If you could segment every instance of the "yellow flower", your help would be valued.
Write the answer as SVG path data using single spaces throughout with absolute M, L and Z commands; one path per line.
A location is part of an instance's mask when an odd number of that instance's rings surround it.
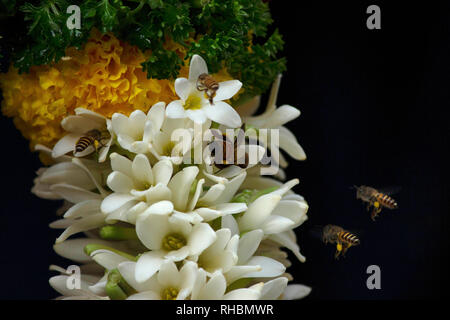
M 101 114 L 107 117 L 111 117 L 113 113 L 118 112 L 128 115 L 134 110 L 139 109 L 147 113 L 150 106 L 159 101 L 169 102 L 177 98 L 172 80 L 147 79 L 146 74 L 142 69 L 141 65 L 152 52 L 143 52 L 136 47 L 121 41 L 111 34 L 102 34 L 97 30 L 93 30 L 89 39 L 82 49 L 68 48 L 65 57 L 55 64 L 40 66 L 33 66 L 28 73 L 19 74 L 12 65 L 6 74 L 0 74 L 0 86 L 3 92 L 2 110 L 3 114 L 14 119 L 15 125 L 30 142 L 30 147 L 34 148 L 35 144 L 42 144 L 51 148 L 65 134 L 59 124 L 66 115 L 74 114 L 74 109 L 78 107 L 86 108 Z M 168 39 L 164 45 L 166 49 L 174 51 L 183 59 L 187 53 L 185 47 Z M 214 76 L 220 81 L 233 79 L 224 69 Z M 188 63 L 181 67 L 179 76 L 188 77 Z

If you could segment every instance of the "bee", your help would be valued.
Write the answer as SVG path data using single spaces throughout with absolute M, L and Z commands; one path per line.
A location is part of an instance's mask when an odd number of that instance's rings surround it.
M 234 138 L 232 143 L 226 134 L 220 134 L 213 130 L 213 134 L 217 139 L 209 146 L 213 149 L 212 154 L 217 161 L 215 153 L 215 147 L 218 147 L 222 149 L 222 159 L 221 163 L 214 162 L 215 166 L 220 169 L 223 169 L 229 166 L 234 165 L 238 166 L 243 169 L 247 168 L 249 163 L 249 157 L 247 152 L 243 153 L 245 154 L 238 159 L 238 148 L 241 144 L 240 141 L 243 141 L 242 136 L 244 133 L 243 126 L 239 130 L 238 134 Z M 216 144 L 219 143 L 219 145 Z
M 84 134 L 83 136 L 79 138 L 75 145 L 75 152 L 77 153 L 85 151 L 89 146 L 93 145 L 97 152 L 98 148 L 104 146 L 102 142 L 102 140 L 106 139 L 106 138 L 102 133 L 101 131 L 97 129 L 93 129 Z
M 198 91 L 205 91 L 205 92 L 208 97 L 210 104 L 213 104 L 213 99 L 216 93 L 219 88 L 219 83 L 210 75 L 206 73 L 202 73 L 204 74 L 200 74 L 197 80 L 196 86 Z
M 335 259 L 338 259 L 340 255 L 345 256 L 346 251 L 352 246 L 360 245 L 360 239 L 354 234 L 350 232 L 345 230 L 341 227 L 334 225 L 329 224 L 323 227 L 322 234 L 322 240 L 325 244 L 329 243 L 336 244 L 336 248 Z
M 395 187 L 378 191 L 377 189 L 367 186 L 362 186 L 353 186 L 356 190 L 356 198 L 368 203 L 367 206 L 367 210 L 368 212 L 373 205 L 373 209 L 371 213 L 371 219 L 375 222 L 375 219 L 381 211 L 383 207 L 390 209 L 397 209 L 398 205 L 396 201 L 388 195 L 398 192 L 400 188 Z

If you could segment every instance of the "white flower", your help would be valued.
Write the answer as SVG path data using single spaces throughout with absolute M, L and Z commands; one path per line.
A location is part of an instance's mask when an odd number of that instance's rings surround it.
M 125 142 L 123 147 L 135 153 L 140 153 L 145 154 L 150 153 L 158 161 L 164 159 L 168 159 L 175 164 L 180 164 L 184 155 L 192 156 L 189 154 L 194 144 L 194 128 L 196 124 L 187 118 L 174 119 L 166 116 L 165 103 L 159 102 L 151 107 L 147 114 L 144 127 L 140 128 L 139 133 L 130 139 L 126 138 L 120 140 Z M 117 128 L 119 137 L 126 134 L 119 130 L 122 129 L 119 125 L 114 126 L 118 119 L 123 118 L 119 116 L 113 116 L 113 128 Z M 200 134 L 210 127 L 211 121 L 207 121 L 197 128 Z
M 117 220 L 135 224 L 138 216 L 143 213 L 166 214 L 172 214 L 192 223 L 197 223 L 203 221 L 209 221 L 224 215 L 242 212 L 247 208 L 245 204 L 235 203 L 229 203 L 235 191 L 229 190 L 221 184 L 217 183 L 205 192 L 203 190 L 204 179 L 196 180 L 199 170 L 196 166 L 189 166 L 173 175 L 173 165 L 168 159 L 160 160 L 152 167 L 146 155 L 138 154 L 132 161 L 114 152 L 111 156 L 111 166 L 114 171 L 108 176 L 107 184 L 113 193 L 103 200 L 101 207 L 103 212 L 108 215 L 107 222 L 113 222 Z
M 71 162 L 67 161 L 58 163 L 48 168 L 39 170 L 39 176 L 35 179 L 35 183 L 32 192 L 41 197 L 49 199 L 64 199 L 67 204 L 71 205 L 64 215 L 64 219 L 58 220 L 50 225 L 53 228 L 61 228 L 66 230 L 55 240 L 58 243 L 63 241 L 75 233 L 91 230 L 99 227 L 103 225 L 105 220 L 105 215 L 101 212 L 100 207 L 102 200 L 109 194 L 103 187 L 103 176 L 108 170 L 101 164 L 88 160 L 83 160 L 73 157 Z
M 175 118 L 183 118 L 187 117 L 197 123 L 204 123 L 209 119 L 218 123 L 223 124 L 229 127 L 234 128 L 241 126 L 241 118 L 234 108 L 223 101 L 229 99 L 237 93 L 243 84 L 237 80 L 224 81 L 219 83 L 219 87 L 213 99 L 212 105 L 204 92 L 197 89 L 197 85 L 198 77 L 202 74 L 208 74 L 206 62 L 199 55 L 194 55 L 191 59 L 188 79 L 184 78 L 177 78 L 175 82 L 175 91 L 181 100 L 172 101 L 167 107 L 166 113 L 168 117 Z
M 143 212 L 152 204 L 160 203 L 152 209 L 169 213 L 173 211 L 173 204 L 169 201 L 172 197 L 172 190 L 167 186 L 172 177 L 173 169 L 172 163 L 167 160 L 162 160 L 158 162 L 152 167 L 147 157 L 142 154 L 137 155 L 132 161 L 125 157 L 114 152 L 110 157 L 113 172 L 108 176 L 107 185 L 114 192 L 104 199 L 101 205 L 102 211 L 108 215 L 107 220 L 109 222 L 119 220 L 135 224 L 137 215 Z M 187 192 L 189 192 L 190 185 L 193 181 L 190 181 Z
M 137 264 L 133 262 L 126 262 L 122 263 L 117 267 L 120 273 L 128 284 L 134 288 L 138 292 L 128 297 L 129 300 L 185 300 L 191 294 L 194 283 L 197 277 L 198 270 L 196 264 L 190 261 L 186 261 L 179 271 L 173 261 L 166 261 L 161 266 L 158 272 L 144 282 L 136 282 L 135 269 L 137 268 Z
M 248 288 L 242 288 L 233 290 L 225 294 L 227 283 L 225 278 L 222 273 L 218 271 L 211 275 L 211 276 L 207 281 L 207 273 L 201 269 L 198 272 L 191 296 L 191 300 L 257 300 L 260 298 L 263 288 L 263 283 L 259 283 Z
M 239 240 L 239 236 L 236 234 L 231 237 L 231 230 L 227 228 L 224 228 L 216 231 L 216 240 L 205 250 L 201 253 L 197 260 L 197 264 L 210 276 L 215 272 L 220 271 L 222 274 L 228 271 L 238 262 L 238 257 L 237 253 Z
M 97 161 L 101 162 L 105 161 L 110 147 L 113 141 L 113 136 L 111 128 L 111 120 L 107 119 L 101 115 L 89 110 L 82 108 L 75 108 L 75 115 L 69 116 L 63 119 L 61 123 L 62 128 L 70 133 L 59 140 L 53 148 L 52 157 L 57 158 L 69 152 L 73 152 L 74 156 L 79 157 L 83 157 L 95 151 L 94 145 L 90 145 L 83 152 L 76 152 L 75 148 L 78 140 L 92 130 L 97 130 L 100 134 L 99 156 Z
M 73 285 L 71 277 L 73 277 L 72 273 L 67 273 L 66 269 L 56 266 L 50 266 L 50 270 L 58 271 L 62 274 L 49 278 L 49 283 L 56 291 L 62 295 L 56 299 L 61 300 L 108 300 L 109 298 L 104 296 L 98 295 L 91 290 L 91 287 L 100 280 L 101 276 L 87 274 L 81 271 L 80 288 L 73 288 L 67 285 L 72 284 Z
M 262 256 L 253 256 L 259 246 L 264 234 L 261 230 L 254 230 L 244 234 L 239 240 L 238 251 L 238 260 L 237 264 L 231 267 L 225 274 L 228 283 L 232 283 L 237 280 L 243 277 L 248 278 L 268 278 L 280 276 L 285 270 L 285 266 L 279 262 L 271 258 Z
M 249 206 L 247 210 L 242 216 L 237 218 L 240 232 L 257 229 L 262 229 L 266 235 L 282 233 L 282 232 L 293 229 L 302 223 L 307 219 L 306 213 L 308 208 L 306 202 L 297 200 L 292 200 L 288 197 L 283 199 L 283 195 L 295 185 L 299 183 L 298 179 L 293 179 L 274 191 L 259 197 L 253 202 Z
M 293 133 L 283 125 L 290 121 L 291 121 L 300 115 L 300 110 L 288 105 L 283 105 L 277 108 L 276 103 L 279 88 L 281 80 L 281 75 L 279 75 L 273 84 L 266 109 L 261 115 L 244 117 L 244 122 L 249 125 L 258 129 L 279 129 L 279 141 L 273 141 L 274 144 L 284 150 L 293 158 L 297 160 L 306 160 L 306 155 Z M 280 153 L 280 163 L 282 167 L 286 167 L 287 163 Z M 267 143 L 269 147 L 272 143 Z
M 136 281 L 141 282 L 146 281 L 159 269 L 163 262 L 168 260 L 177 261 L 181 261 L 189 257 L 198 256 L 216 240 L 216 234 L 209 224 L 205 223 L 200 223 L 193 225 L 189 222 L 176 216 L 172 216 L 148 213 L 140 214 L 136 224 L 136 231 L 138 236 L 141 241 L 148 249 L 152 250 L 141 255 L 136 266 Z

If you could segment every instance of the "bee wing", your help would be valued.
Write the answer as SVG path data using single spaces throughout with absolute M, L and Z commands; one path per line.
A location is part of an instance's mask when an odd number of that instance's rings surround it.
M 310 236 L 315 239 L 318 240 L 322 241 L 323 231 L 323 227 L 325 226 L 320 225 L 316 225 L 312 227 L 311 227 L 308 233 L 309 233 Z
M 396 194 L 401 191 L 401 187 L 399 186 L 387 186 L 389 187 L 385 187 L 378 189 L 378 191 L 384 194 L 388 195 L 392 195 Z

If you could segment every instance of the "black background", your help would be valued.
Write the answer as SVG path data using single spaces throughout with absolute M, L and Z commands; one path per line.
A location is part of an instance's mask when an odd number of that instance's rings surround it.
M 288 70 L 283 77 L 278 104 L 290 104 L 300 108 L 302 116 L 288 125 L 298 138 L 309 158 L 303 162 L 291 161 L 287 177 L 299 177 L 301 182 L 295 191 L 305 196 L 310 206 L 309 219 L 298 231 L 300 246 L 308 261 L 304 264 L 294 261 L 290 271 L 297 282 L 313 286 L 313 291 L 307 299 L 404 299 L 439 298 L 448 283 L 447 261 L 449 248 L 448 233 L 448 131 L 450 35 L 449 28 L 450 8 L 442 2 L 377 2 L 270 1 L 275 24 L 284 36 Z M 2 142 L 1 157 L 0 254 L 1 282 L 0 299 L 47 299 L 57 296 L 48 284 L 50 264 L 69 265 L 50 249 L 59 232 L 48 228 L 60 203 L 36 198 L 29 191 L 40 164 L 36 154 L 31 154 L 25 141 L 9 119 L 0 116 L 0 127 Z M 400 207 L 397 211 L 383 210 L 377 222 L 372 222 L 363 205 L 349 188 L 356 183 L 377 187 L 397 185 L 403 189 L 396 197 Z M 314 225 L 337 224 L 346 228 L 361 231 L 361 246 L 349 249 L 346 258 L 335 262 L 333 255 L 335 249 L 310 236 L 309 231 Z M 381 30 L 369 30 L 366 26 L 366 9 L 372 3 L 381 7 Z M 366 267 L 374 264 L 381 268 L 381 290 L 368 290 L 366 286 Z

